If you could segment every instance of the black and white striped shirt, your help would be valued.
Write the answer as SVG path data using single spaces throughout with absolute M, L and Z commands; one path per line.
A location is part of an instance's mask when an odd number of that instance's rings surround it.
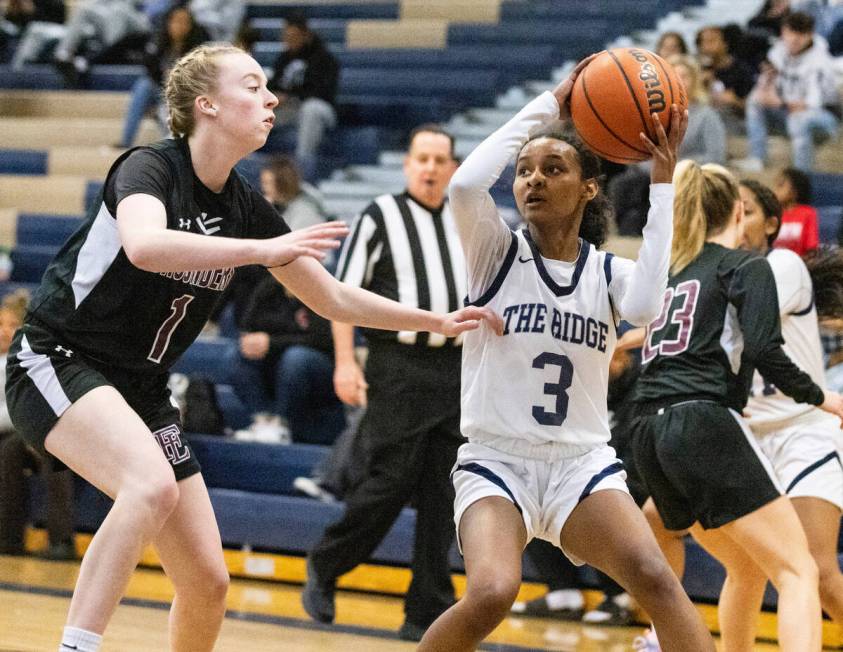
M 370 291 L 408 306 L 445 313 L 459 309 L 466 294 L 465 259 L 448 202 L 439 210 L 432 211 L 416 201 L 406 192 L 400 195 L 380 195 L 356 218 L 342 251 L 337 270 L 338 280 Z M 462 337 L 449 340 L 437 333 L 394 332 L 371 329 L 363 329 L 369 340 L 396 340 L 405 344 L 437 347 L 461 344 Z

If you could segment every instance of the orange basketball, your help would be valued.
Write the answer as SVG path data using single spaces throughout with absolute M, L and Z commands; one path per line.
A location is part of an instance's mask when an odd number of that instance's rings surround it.
M 577 78 L 572 92 L 570 104 L 572 119 L 577 132 L 588 147 L 601 157 L 622 164 L 633 163 L 651 157 L 639 136 L 641 131 L 657 144 L 657 139 L 651 115 L 656 113 L 665 129 L 669 130 L 671 104 L 676 104 L 681 112 L 687 108 L 687 94 L 681 81 L 671 65 L 655 54 L 643 48 L 616 48 L 602 52 L 583 69 Z

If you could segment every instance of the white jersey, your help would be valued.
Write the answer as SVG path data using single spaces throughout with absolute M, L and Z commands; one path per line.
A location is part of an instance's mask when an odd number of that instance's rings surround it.
M 821 343 L 810 275 L 804 263 L 796 253 L 786 249 L 772 249 L 768 254 L 767 258 L 775 277 L 781 317 L 781 330 L 784 341 L 783 349 L 795 364 L 810 375 L 811 379 L 822 388 L 826 388 Z M 796 402 L 769 383 L 756 371 L 746 411 L 750 415 L 749 425 L 758 435 L 792 425 L 793 419 L 820 418 L 827 415 L 811 405 Z
M 586 451 L 610 438 L 607 407 L 608 368 L 616 342 L 616 324 L 609 292 L 610 255 L 599 251 L 583 240 L 577 262 L 569 263 L 542 258 L 523 229 L 512 236 L 512 247 L 488 293 L 475 302 L 489 307 L 504 319 L 504 335 L 500 338 L 488 327 L 469 332 L 465 336 L 462 373 L 462 431 L 472 442 L 482 442 L 497 449 L 506 448 L 513 435 L 542 450 L 549 441 L 570 444 L 572 449 L 564 457 Z
M 642 325 L 650 322 L 660 311 L 667 280 L 672 229 L 673 186 L 669 184 L 653 184 L 650 193 L 651 207 L 639 257 L 635 263 L 600 252 L 583 240 L 576 262 L 544 259 L 525 231 L 512 233 L 500 217 L 489 191 L 506 165 L 516 156 L 532 131 L 558 118 L 559 106 L 554 96 L 547 92 L 529 103 L 524 109 L 475 149 L 453 177 L 449 192 L 452 209 L 466 256 L 470 303 L 489 306 L 505 320 L 505 335 L 497 337 L 486 324 L 465 334 L 462 363 L 462 432 L 469 440 L 509 454 L 550 461 L 580 455 L 604 445 L 610 437 L 607 410 L 608 369 L 616 341 L 616 319 Z

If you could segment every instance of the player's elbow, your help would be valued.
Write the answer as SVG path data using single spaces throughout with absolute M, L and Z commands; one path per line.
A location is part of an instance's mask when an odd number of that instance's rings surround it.
M 648 325 L 656 319 L 659 315 L 661 307 L 660 303 L 658 304 L 650 302 L 627 302 L 621 305 L 621 315 L 624 320 L 635 326 L 644 327 Z
M 158 268 L 158 256 L 156 256 L 155 248 L 141 238 L 136 237 L 124 239 L 123 244 L 123 249 L 130 263 L 137 268 L 149 272 L 157 272 L 162 270 Z

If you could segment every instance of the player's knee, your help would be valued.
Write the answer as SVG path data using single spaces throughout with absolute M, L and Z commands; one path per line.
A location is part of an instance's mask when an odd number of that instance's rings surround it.
M 202 583 L 203 591 L 206 595 L 206 599 L 212 602 L 224 602 L 227 594 L 230 582 L 229 573 L 224 565 L 220 565 L 206 571 L 203 575 Z
M 493 621 L 496 623 L 503 619 L 509 611 L 518 593 L 520 586 L 520 578 L 512 577 L 496 577 L 492 576 L 473 588 L 468 597 L 476 612 L 481 618 Z
M 642 558 L 634 560 L 631 566 L 634 570 L 632 576 L 632 582 L 635 587 L 635 593 L 642 593 L 653 596 L 669 596 L 676 590 L 679 585 L 675 576 L 666 561 L 662 557 L 656 558 Z
M 179 490 L 178 485 L 172 473 L 151 474 L 145 481 L 137 483 L 131 492 L 140 509 L 147 513 L 153 524 L 159 526 L 163 524 L 175 508 L 179 499 Z
M 785 559 L 776 574 L 776 577 L 772 578 L 774 585 L 781 591 L 782 585 L 797 582 L 801 584 L 807 584 L 819 588 L 820 578 L 819 568 L 811 555 L 805 554 L 803 555 L 799 554 Z
M 831 563 L 820 561 L 818 564 L 819 588 L 821 597 L 823 602 L 834 600 L 843 600 L 843 595 L 839 595 L 839 581 L 841 574 L 840 568 L 836 559 Z

